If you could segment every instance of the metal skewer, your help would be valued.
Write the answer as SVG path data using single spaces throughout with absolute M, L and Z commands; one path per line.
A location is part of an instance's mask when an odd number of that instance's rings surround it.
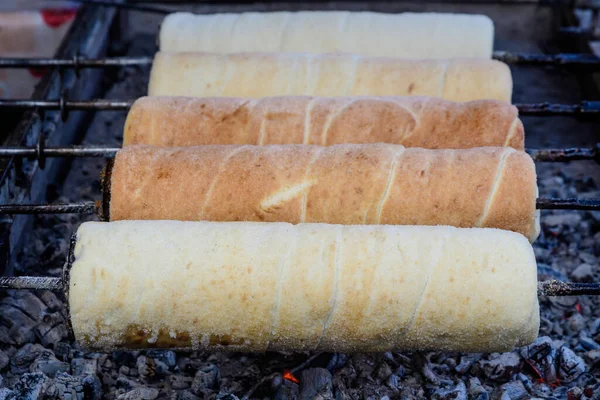
M 0 147 L 0 158 L 17 156 L 18 157 L 40 158 L 49 157 L 100 157 L 111 158 L 115 156 L 120 149 L 119 147 L 92 147 L 82 146 L 60 147 Z M 542 149 L 526 149 L 526 152 L 531 156 L 534 161 L 541 162 L 564 162 L 578 160 L 593 160 L 600 163 L 600 143 L 593 147 L 587 148 Z
M 81 214 L 99 214 L 102 209 L 102 205 L 100 201 L 95 202 L 80 202 L 60 204 L 6 204 L 0 205 L 0 214 L 51 214 L 55 213 L 60 214 L 68 213 Z M 581 210 L 600 211 L 600 199 L 568 199 L 546 198 L 538 198 L 536 202 L 536 208 L 542 210 Z
M 554 280 L 538 282 L 537 296 L 565 296 L 588 295 L 600 295 L 600 283 L 583 283 L 565 282 Z M 51 277 L 42 277 L 25 276 L 21 277 L 0 277 L 0 289 L 15 289 L 19 290 L 23 289 L 60 291 L 64 290 L 64 283 L 61 278 Z
M 0 108 L 17 109 L 29 109 L 36 108 L 50 110 L 60 110 L 64 113 L 70 110 L 84 110 L 88 111 L 93 110 L 116 111 L 128 110 L 132 105 L 135 100 L 105 100 L 101 99 L 72 101 L 64 99 L 54 100 L 5 99 L 0 99 Z M 584 101 L 578 104 L 530 103 L 532 104 L 513 104 L 518 109 L 521 116 L 596 116 L 600 115 L 600 101 Z
M 118 57 L 94 59 L 77 56 L 70 58 L 13 57 L 0 57 L 0 68 L 45 68 L 50 67 L 73 68 L 77 69 L 86 68 L 106 68 L 134 66 L 148 66 L 152 65 L 153 57 Z M 546 54 L 538 53 L 531 53 L 500 51 L 494 51 L 492 57 L 494 59 L 509 64 L 541 66 L 576 67 L 580 67 L 590 69 L 596 69 L 600 68 L 600 59 L 593 54 L 575 53 Z
M 22 277 L 0 277 L 0 288 L 7 289 L 22 289 L 45 290 L 60 291 L 64 289 L 64 286 L 61 278 L 49 277 L 39 277 L 26 276 Z

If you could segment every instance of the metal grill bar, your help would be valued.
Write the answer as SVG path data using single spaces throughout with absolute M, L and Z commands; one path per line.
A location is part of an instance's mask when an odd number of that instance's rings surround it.
M 41 151 L 33 147 L 0 147 L 0 157 L 10 157 L 14 156 L 29 157 L 110 157 L 114 157 L 121 148 L 99 148 L 74 146 L 72 147 L 57 147 L 43 148 Z
M 600 101 L 584 101 L 579 104 L 560 104 L 544 103 L 522 104 L 514 104 L 518 109 L 520 115 L 525 116 L 575 116 L 596 115 L 600 114 Z
M 505 51 L 494 51 L 493 54 L 494 59 L 510 64 L 536 65 L 541 66 L 549 65 L 565 67 L 571 67 L 600 68 L 600 59 L 593 54 L 569 53 L 551 54 L 529 53 L 513 53 Z
M 556 280 L 549 280 L 547 281 L 538 282 L 538 296 L 566 296 L 589 295 L 600 295 L 600 283 L 580 283 L 564 282 Z
M 84 110 L 88 111 L 99 110 L 104 110 L 117 111 L 128 110 L 132 105 L 135 100 L 106 100 L 100 99 L 80 101 L 73 101 L 64 99 L 52 100 L 3 99 L 0 99 L 0 108 L 17 109 L 30 109 L 34 108 L 65 111 L 74 110 Z M 592 115 L 596 116 L 600 115 L 600 101 L 585 101 L 578 104 L 563 104 L 543 103 L 521 104 L 514 104 L 518 109 L 521 116 L 587 116 Z
M 564 162 L 578 160 L 594 160 L 598 163 L 600 163 L 600 143 L 594 147 L 588 148 L 575 148 L 553 149 L 526 149 L 526 152 L 532 157 L 534 161 L 541 162 Z
M 40 148 L 34 147 L 0 147 L 0 158 L 17 156 L 18 157 L 43 158 L 46 157 L 101 157 L 110 158 L 115 156 L 120 149 L 117 147 L 95 147 L 74 146 L 70 147 L 44 147 Z M 526 152 L 531 156 L 534 161 L 541 162 L 564 162 L 578 160 L 594 160 L 600 164 L 600 143 L 594 147 L 588 148 L 541 149 L 526 149 Z
M 83 68 L 105 68 L 135 66 L 150 66 L 153 61 L 153 57 L 119 57 L 96 59 L 91 59 L 79 56 L 71 58 L 44 58 L 20 57 L 0 58 L 0 68 L 44 68 L 51 67 L 74 68 L 78 69 Z M 596 69 L 600 68 L 600 59 L 593 54 L 573 53 L 548 54 L 499 51 L 494 51 L 492 58 L 508 64 L 569 67 L 579 67 L 591 69 Z
M 98 213 L 101 209 L 99 202 L 82 202 L 78 203 L 54 204 L 8 204 L 0 205 L 0 214 L 40 214 L 63 213 L 70 213 L 91 214 Z M 536 209 L 557 210 L 585 210 L 600 211 L 600 199 L 567 199 L 545 198 L 537 198 L 536 205 Z
M 536 209 L 555 210 L 585 210 L 596 211 L 600 210 L 600 199 L 574 199 L 576 198 L 568 199 L 546 198 L 538 198 L 536 202 Z
M 152 65 L 152 57 L 124 57 L 96 59 L 89 59 L 81 57 L 74 57 L 70 59 L 40 58 L 0 58 L 0 68 L 34 68 L 57 67 L 88 68 L 101 68 L 114 67 L 139 66 Z
M 565 296 L 588 295 L 600 295 L 600 283 L 581 283 L 565 282 L 554 280 L 546 281 L 538 282 L 538 288 L 537 290 L 538 296 Z M 22 277 L 0 277 L 0 289 L 21 289 L 44 290 L 60 291 L 64 289 L 64 285 L 61 278 L 51 277 L 37 277 L 26 276 Z
M 101 207 L 95 202 L 81 202 L 79 203 L 55 204 L 10 204 L 0 205 L 0 214 L 77 214 L 96 214 Z
M 80 110 L 84 111 L 103 110 L 120 111 L 129 109 L 133 103 L 133 100 L 128 100 L 120 101 L 96 99 L 98 100 L 73 101 L 61 99 L 59 100 L 37 100 L 15 99 L 0 99 L 0 108 L 17 109 L 31 109 L 36 108 L 50 110 Z
M 23 277 L 0 277 L 0 288 L 7 289 L 25 289 L 58 291 L 63 290 L 63 283 L 61 278 L 49 277 L 33 277 L 25 276 Z

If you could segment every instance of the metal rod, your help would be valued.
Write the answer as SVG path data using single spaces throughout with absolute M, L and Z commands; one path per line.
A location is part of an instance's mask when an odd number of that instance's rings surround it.
M 538 198 L 536 202 L 536 209 L 555 210 L 589 210 L 596 211 L 600 210 L 600 199 L 568 199 L 546 198 Z
M 36 108 L 54 110 L 112 110 L 117 111 L 128 110 L 132 105 L 135 100 L 109 100 L 99 99 L 74 101 L 61 99 L 57 100 L 39 100 L 17 99 L 0 99 L 0 108 L 19 109 L 27 109 Z M 600 115 L 600 101 L 584 101 L 579 104 L 563 104 L 543 103 L 521 104 L 514 104 L 519 110 L 520 115 L 525 116 L 573 116 Z
M 92 5 L 105 6 L 116 7 L 129 10 L 136 11 L 153 13 L 160 14 L 168 14 L 174 11 L 166 9 L 156 7 L 139 4 L 135 4 L 124 2 L 120 2 L 118 3 L 112 0 L 69 0 L 85 5 Z
M 493 51 L 493 58 L 495 59 L 510 64 L 515 64 L 534 65 L 538 66 L 549 65 L 567 67 L 575 67 L 600 68 L 600 58 L 599 58 L 593 54 L 573 53 L 548 54 L 534 53 L 513 53 L 505 51 Z
M 26 109 L 37 108 L 51 110 L 59 110 L 63 109 L 72 110 L 112 110 L 117 111 L 128 110 L 133 103 L 133 100 L 116 101 L 112 100 L 104 100 L 100 99 L 94 100 L 74 101 L 52 100 L 37 100 L 15 99 L 0 99 L 0 108 L 17 109 Z
M 6 58 L 0 57 L 0 68 L 39 68 L 52 67 L 75 68 L 102 68 L 136 66 L 150 66 L 153 61 L 153 57 L 120 57 L 96 59 L 90 59 L 83 57 L 75 57 L 68 59 L 44 58 L 20 57 L 12 57 Z M 546 54 L 538 53 L 527 53 L 517 52 L 513 53 L 505 51 L 494 51 L 493 58 L 500 61 L 510 64 L 531 65 L 541 66 L 548 65 L 552 66 L 571 67 L 600 68 L 600 59 L 593 54 L 575 53 Z
M 26 276 L 22 277 L 0 277 L 0 288 L 7 289 L 23 289 L 46 290 L 58 291 L 63 290 L 63 283 L 61 278 L 49 277 L 39 277 Z
M 88 214 L 100 213 L 101 205 L 97 202 L 81 202 L 79 203 L 53 204 L 6 204 L 0 205 L 0 214 L 40 214 L 63 213 Z M 536 205 L 536 209 L 557 210 L 585 210 L 600 211 L 600 199 L 567 199 L 545 198 L 537 198 Z
M 41 155 L 36 147 L 0 147 L 0 157 L 10 157 L 14 156 L 31 157 L 39 157 L 40 155 L 44 157 L 114 157 L 120 148 L 116 147 L 104 148 L 87 147 L 79 146 L 75 146 L 71 147 L 54 147 L 42 148 Z
M 549 280 L 547 281 L 538 282 L 538 288 L 537 290 L 538 296 L 565 296 L 588 295 L 600 295 L 600 283 L 582 283 L 564 282 L 556 280 Z M 62 278 L 50 277 L 39 277 L 26 276 L 22 277 L 0 277 L 0 289 L 22 289 L 45 290 L 59 291 L 64 289 Z
M 105 157 L 107 158 L 114 157 L 120 149 L 119 147 L 88 147 L 82 146 L 60 147 L 46 147 L 39 149 L 35 147 L 0 147 L 0 158 L 16 156 L 33 158 L 34 157 Z M 600 163 L 600 143 L 594 147 L 588 148 L 543 149 L 526 149 L 526 152 L 531 156 L 534 161 L 541 162 L 564 162 L 578 160 L 594 160 Z
M 596 115 L 600 114 L 600 101 L 584 101 L 579 104 L 574 104 L 570 105 L 566 104 L 539 103 L 527 104 L 514 104 L 518 109 L 520 115 L 525 116 L 573 116 Z
M 553 149 L 526 149 L 526 152 L 532 157 L 534 161 L 541 162 L 564 162 L 578 160 L 594 160 L 598 163 L 600 163 L 600 143 L 594 147 L 588 148 L 575 148 Z
M 89 59 L 81 57 L 75 57 L 71 59 L 39 58 L 0 58 L 0 68 L 33 68 L 56 67 L 91 68 L 121 67 L 130 66 L 143 66 L 152 64 L 152 57 L 124 57 L 96 59 Z
M 600 283 L 580 283 L 564 282 L 556 280 L 550 280 L 546 281 L 538 282 L 538 296 L 566 296 L 589 295 L 600 295 Z
M 53 213 L 62 214 L 68 213 L 79 214 L 93 214 L 97 213 L 99 209 L 99 205 L 94 202 L 81 202 L 79 203 L 55 204 L 8 204 L 0 205 L 0 214 L 55 214 Z

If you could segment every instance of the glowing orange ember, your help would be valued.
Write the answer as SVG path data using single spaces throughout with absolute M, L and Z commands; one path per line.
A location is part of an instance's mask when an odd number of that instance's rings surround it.
M 285 379 L 293 382 L 298 384 L 299 382 L 299 380 L 293 375 L 292 375 L 290 371 L 285 371 L 283 377 Z

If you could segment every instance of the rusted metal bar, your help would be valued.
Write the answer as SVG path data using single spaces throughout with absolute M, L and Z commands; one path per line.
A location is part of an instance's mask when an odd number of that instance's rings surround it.
M 121 57 L 113 58 L 91 59 L 76 56 L 70 59 L 60 58 L 32 58 L 26 57 L 8 58 L 0 57 L 0 68 L 44 68 L 51 67 L 86 68 L 102 68 L 113 67 L 140 66 L 152 65 L 152 57 Z
M 600 115 L 600 101 L 584 101 L 578 104 L 570 104 L 537 103 L 529 104 L 513 104 L 518 108 L 520 116 L 583 116 Z
M 49 277 L 41 277 L 26 276 L 22 277 L 0 277 L 0 289 L 22 289 L 43 290 L 60 291 L 64 289 L 63 283 L 61 278 Z
M 133 103 L 133 100 L 123 100 L 121 101 L 97 99 L 99 100 L 74 101 L 61 99 L 59 100 L 39 100 L 17 99 L 0 99 L 0 108 L 17 109 L 31 109 L 35 108 L 51 110 L 60 110 L 64 109 L 85 111 L 102 110 L 120 111 L 129 109 Z
M 600 164 L 600 143 L 595 146 L 588 148 L 574 148 L 552 149 L 526 149 L 526 152 L 532 157 L 534 161 L 541 162 L 564 162 L 578 160 L 593 160 Z
M 96 202 L 88 202 L 57 204 L 8 204 L 0 205 L 0 214 L 45 214 L 58 213 L 101 214 L 101 201 Z M 536 209 L 561 210 L 591 210 L 600 211 L 600 199 L 567 199 L 545 198 L 537 198 L 536 205 Z
M 67 213 L 78 214 L 93 214 L 98 213 L 100 206 L 97 202 L 81 202 L 79 203 L 55 204 L 8 204 L 0 205 L 0 214 L 63 214 Z
M 569 67 L 581 67 L 589 69 L 596 69 L 600 68 L 600 58 L 592 54 L 568 53 L 552 54 L 530 53 L 523 53 L 519 52 L 513 53 L 505 51 L 493 51 L 493 58 L 509 64 L 516 64 L 542 66 L 548 65 L 552 66 Z
M 95 147 L 73 146 L 71 147 L 0 147 L 0 158 L 17 156 L 18 157 L 40 158 L 49 157 L 100 157 L 113 158 L 120 149 L 119 147 Z M 541 149 L 526 149 L 526 151 L 535 161 L 542 162 L 564 162 L 578 160 L 594 160 L 600 164 L 600 143 L 594 147 L 588 148 Z
M 97 147 L 92 147 L 74 146 L 72 147 L 51 147 L 39 149 L 35 147 L 0 147 L 0 157 L 10 157 L 15 156 L 36 158 L 45 157 L 106 157 L 104 158 L 114 157 L 121 148 L 115 147 L 109 147 L 105 148 Z
M 566 296 L 589 295 L 600 295 L 600 283 L 580 283 L 564 282 L 556 280 L 550 280 L 546 281 L 538 282 L 538 296 Z
M 0 108 L 19 109 L 31 109 L 36 108 L 54 110 L 60 110 L 65 113 L 71 110 L 102 110 L 117 111 L 128 110 L 132 105 L 135 100 L 106 100 L 102 99 L 79 101 L 74 101 L 62 99 L 54 100 L 3 99 L 0 99 Z M 519 110 L 520 115 L 525 116 L 585 116 L 600 115 L 600 101 L 584 101 L 578 104 L 530 103 L 532 104 L 514 104 Z
M 587 210 L 596 211 L 600 210 L 600 199 L 568 199 L 546 198 L 538 198 L 536 202 L 536 209 L 557 210 Z

